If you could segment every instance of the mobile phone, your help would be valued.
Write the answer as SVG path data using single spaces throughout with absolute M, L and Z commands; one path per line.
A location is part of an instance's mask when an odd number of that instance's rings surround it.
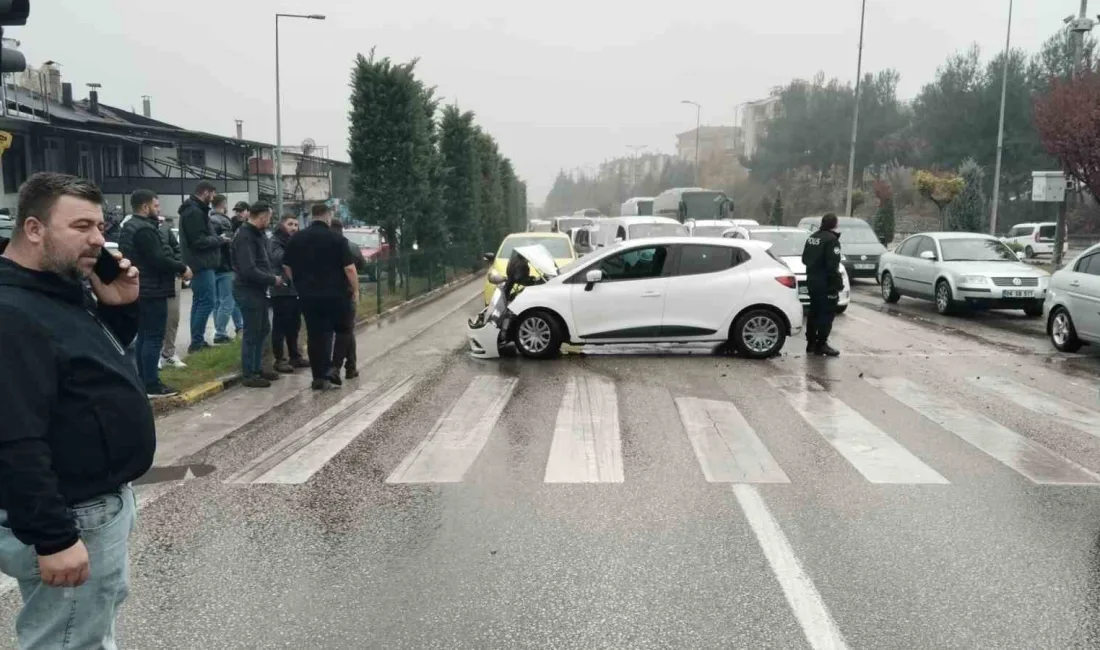
M 122 271 L 118 262 L 107 248 L 103 248 L 95 265 L 93 271 L 102 283 L 109 284 L 121 275 Z

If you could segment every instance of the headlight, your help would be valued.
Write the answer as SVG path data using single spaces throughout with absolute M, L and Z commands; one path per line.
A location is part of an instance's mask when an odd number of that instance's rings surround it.
M 961 276 L 959 283 L 965 285 L 981 285 L 988 284 L 988 278 L 985 276 L 975 275 Z

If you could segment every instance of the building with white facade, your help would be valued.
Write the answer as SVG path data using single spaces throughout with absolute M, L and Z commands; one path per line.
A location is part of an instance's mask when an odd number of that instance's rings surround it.
M 772 96 L 765 99 L 743 104 L 740 108 L 741 122 L 740 127 L 742 134 L 740 151 L 747 158 L 751 158 L 755 153 L 760 141 L 767 132 L 768 124 L 778 116 L 781 109 L 781 99 L 777 96 Z

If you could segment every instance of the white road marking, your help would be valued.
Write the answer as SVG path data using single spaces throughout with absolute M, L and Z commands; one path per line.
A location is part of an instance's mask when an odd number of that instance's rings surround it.
M 299 449 L 303 440 L 307 444 L 336 423 L 356 404 L 369 397 L 371 393 L 380 386 L 376 383 L 368 383 L 309 421 L 295 432 L 270 448 L 226 480 L 225 483 L 250 483 Z
M 407 377 L 384 391 L 377 392 L 358 406 L 355 411 L 345 419 L 315 436 L 310 436 L 287 448 L 289 455 L 265 473 L 254 480 L 253 484 L 301 484 L 306 482 L 318 471 L 411 390 L 417 382 L 411 377 Z
M 556 421 L 553 439 L 544 479 L 545 483 L 620 483 L 624 481 L 620 428 L 615 385 L 605 378 L 593 376 L 568 378 Z
M 426 437 L 401 463 L 387 479 L 386 483 L 441 483 L 460 482 L 480 453 L 514 390 L 518 380 L 514 378 L 483 375 L 475 378 L 450 409 L 439 419 Z
M 1007 400 L 1037 413 L 1057 419 L 1067 425 L 1100 438 L 1100 412 L 1095 411 L 1007 378 L 981 376 L 983 377 L 967 377 L 972 384 L 995 393 Z
M 1089 485 L 1100 484 L 1100 476 L 1033 441 L 982 415 L 973 412 L 948 399 L 936 395 L 909 380 L 898 377 L 874 378 L 867 377 L 867 381 L 900 402 L 1037 484 L 1074 485 Z
M 706 480 L 712 483 L 790 483 L 789 479 L 752 428 L 735 406 L 729 402 L 690 398 L 677 398 L 675 402 L 683 425 L 697 457 Z
M 789 542 L 755 487 L 751 485 L 739 484 L 731 486 L 738 502 L 783 592 L 811 647 L 817 650 L 842 650 L 847 648 L 844 638 L 811 579 L 803 569 Z
M 792 407 L 870 482 L 878 484 L 948 484 L 946 479 L 853 409 L 826 391 L 817 382 L 798 376 L 773 378 L 768 381 L 782 391 Z

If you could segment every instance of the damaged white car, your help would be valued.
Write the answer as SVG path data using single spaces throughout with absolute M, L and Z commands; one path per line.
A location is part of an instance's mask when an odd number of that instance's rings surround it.
M 551 255 L 540 245 L 516 248 L 505 276 L 493 273 L 490 280 L 498 286 L 488 306 L 467 326 L 471 354 L 476 358 L 499 358 L 502 348 L 513 345 L 525 357 L 543 359 L 557 355 L 563 342 L 581 345 L 657 343 L 728 343 L 735 352 L 750 359 L 778 356 L 787 338 L 802 331 L 802 309 L 793 272 L 768 253 L 771 243 L 712 238 L 659 237 L 620 242 L 557 269 Z

